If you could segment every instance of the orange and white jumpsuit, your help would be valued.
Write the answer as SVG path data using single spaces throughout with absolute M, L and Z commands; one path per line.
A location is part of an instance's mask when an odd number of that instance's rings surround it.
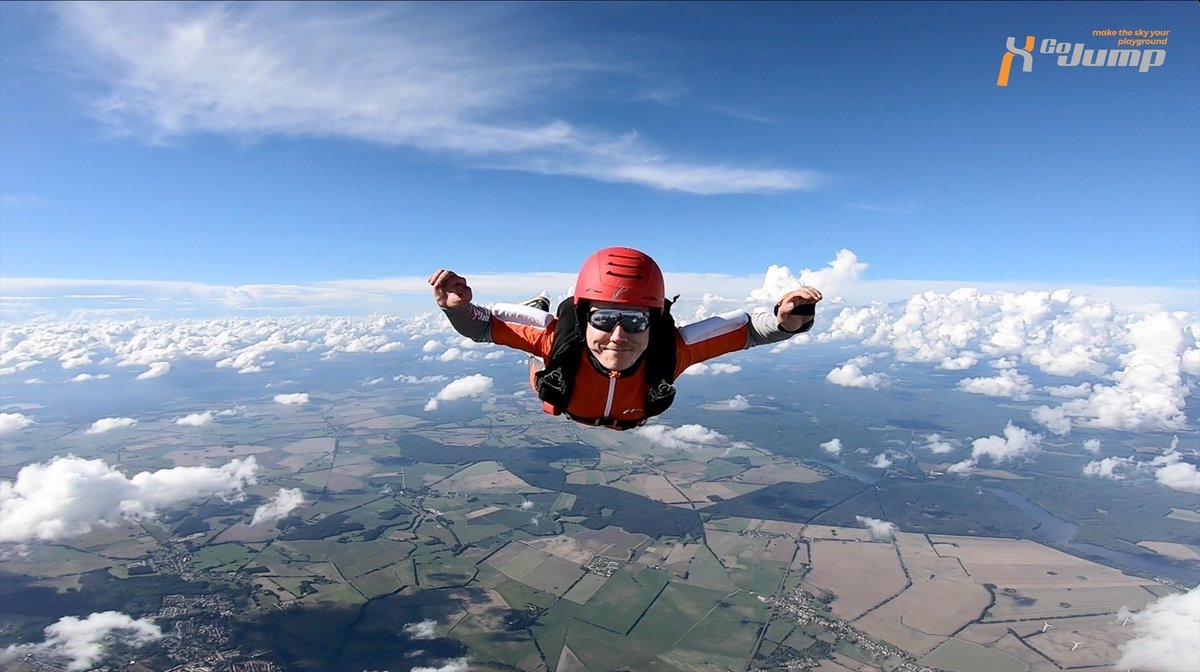
M 647 419 L 645 408 L 647 388 L 645 368 L 640 362 L 624 372 L 610 371 L 602 367 L 584 346 L 566 413 L 574 419 L 589 424 L 603 424 L 608 421 L 636 422 Z M 688 367 L 730 352 L 784 340 L 795 335 L 780 328 L 774 314 L 763 312 L 732 311 L 677 328 L 675 378 Z M 521 350 L 546 363 L 552 351 L 557 317 L 551 313 L 522 305 L 500 303 L 490 309 L 477 306 L 444 311 L 457 332 L 477 342 L 489 342 Z M 531 366 L 531 384 L 539 367 Z M 799 333 L 809 330 L 814 322 L 810 321 Z

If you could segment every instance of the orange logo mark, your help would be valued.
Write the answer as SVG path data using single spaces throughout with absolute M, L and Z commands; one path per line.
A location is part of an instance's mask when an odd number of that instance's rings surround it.
M 1025 45 L 1023 49 L 1016 47 L 1015 38 L 1008 36 L 1006 44 L 1006 52 L 1002 59 L 996 86 L 1007 87 L 1011 68 L 1014 55 L 1020 55 L 1022 59 L 1022 72 L 1032 72 L 1032 52 L 1035 46 L 1035 37 L 1030 35 L 1026 37 Z

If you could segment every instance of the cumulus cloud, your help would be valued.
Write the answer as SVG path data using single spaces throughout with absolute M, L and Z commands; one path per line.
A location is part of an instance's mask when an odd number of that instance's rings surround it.
M 1195 587 L 1185 593 L 1164 596 L 1146 606 L 1141 612 L 1132 612 L 1123 607 L 1118 614 L 1119 620 L 1130 619 L 1130 627 L 1135 635 L 1133 639 L 1117 646 L 1122 654 L 1116 663 L 1117 669 L 1146 672 L 1193 672 L 1200 668 L 1200 637 L 1196 636 L 1200 629 L 1200 587 Z
M 533 508 L 534 504 L 532 501 L 526 499 L 521 502 L 520 507 L 523 510 L 528 510 Z
M 1132 474 L 1151 474 L 1158 483 L 1172 489 L 1196 494 L 1200 494 L 1200 467 L 1185 460 L 1178 450 L 1178 437 L 1174 437 L 1170 446 L 1164 453 L 1149 460 L 1138 461 L 1135 457 L 1109 457 L 1089 462 L 1083 469 L 1083 475 L 1114 480 L 1121 480 Z
M 21 542 L 35 540 L 52 541 L 86 534 L 95 525 L 115 525 L 119 520 L 152 518 L 157 510 L 213 496 L 233 499 L 241 496 L 245 487 L 255 483 L 258 466 L 254 457 L 235 459 L 220 467 L 183 467 L 139 472 L 130 478 L 100 459 L 89 460 L 73 456 L 67 456 L 25 466 L 18 473 L 15 481 L 0 480 L 0 517 L 5 523 L 0 529 L 0 542 Z
M 760 303 L 774 304 L 781 296 L 804 285 L 820 288 L 824 296 L 835 297 L 858 280 L 868 268 L 868 264 L 859 261 L 856 255 L 848 249 L 842 249 L 837 252 L 834 259 L 825 267 L 819 270 L 802 269 L 798 276 L 794 276 L 787 266 L 770 265 L 764 278 L 762 287 L 751 292 L 751 298 Z
M 418 622 L 407 623 L 403 627 L 403 632 L 407 634 L 411 639 L 424 640 L 434 639 L 437 635 L 436 630 L 438 622 L 432 619 L 428 619 Z
M 310 397 L 308 393 L 292 393 L 288 394 L 279 394 L 274 396 L 273 400 L 277 403 L 285 405 L 303 405 L 309 403 Z
M 924 448 L 930 450 L 932 454 L 944 454 L 952 452 L 957 448 L 957 441 L 945 439 L 939 434 L 935 433 L 926 436 Z
M 1018 373 L 1012 369 L 1004 369 L 997 376 L 991 377 L 966 378 L 958 382 L 958 389 L 969 393 L 1023 400 L 1027 399 L 1033 388 L 1028 377 Z
M 445 382 L 449 378 L 444 375 L 434 375 L 419 377 L 403 374 L 392 377 L 394 382 L 402 382 L 406 384 L 425 384 Z
M 250 525 L 256 525 L 267 522 L 272 522 L 283 519 L 295 509 L 305 503 L 303 492 L 298 488 L 281 488 L 272 500 L 257 507 L 254 512 Z
M 994 435 L 974 440 L 972 444 L 972 452 L 970 458 L 954 465 L 948 470 L 952 473 L 962 473 L 975 467 L 983 457 L 988 457 L 995 465 L 1031 455 L 1040 450 L 1042 436 L 1028 431 L 1009 422 L 1003 430 L 1003 436 Z
M 750 404 L 747 398 L 740 394 L 736 394 L 734 398 L 716 402 L 715 405 L 724 410 L 729 410 L 740 411 L 750 409 Z
M 1087 451 L 1093 454 L 1097 454 L 1100 450 L 1101 446 L 1101 442 L 1097 438 L 1093 438 L 1086 440 L 1083 444 L 1083 448 Z
M 692 449 L 702 446 L 712 446 L 727 440 L 725 436 L 720 433 L 698 424 L 687 424 L 674 428 L 664 425 L 657 424 L 636 428 L 633 432 L 655 444 L 670 449 Z
M 885 374 L 866 374 L 860 367 L 871 361 L 869 356 L 860 356 L 850 360 L 843 365 L 832 370 L 828 373 L 826 379 L 831 383 L 842 386 L 862 388 L 875 390 L 886 384 L 889 379 Z
M 133 427 L 139 423 L 136 419 L 125 417 L 114 417 L 110 418 L 105 418 L 95 421 L 85 432 L 89 434 L 93 434 L 104 433 L 115 429 Z
M 71 672 L 92 669 L 105 659 L 107 646 L 114 641 L 130 646 L 141 646 L 164 637 L 161 629 L 148 619 L 134 619 L 126 614 L 114 611 L 96 612 L 82 619 L 71 616 L 62 617 L 55 623 L 44 629 L 45 640 L 41 643 L 11 645 L 0 652 L 0 662 L 15 662 L 27 655 L 60 660 L 66 665 L 65 669 Z
M 842 444 L 839 438 L 834 438 L 819 445 L 824 451 L 835 457 L 839 455 L 843 448 Z
M 411 672 L 469 672 L 469 658 L 463 657 L 461 658 L 446 660 L 440 667 L 431 667 L 425 666 L 413 667 Z
M 186 415 L 175 420 L 176 425 L 197 427 L 205 425 L 212 421 L 216 414 L 214 411 L 204 411 Z
M 160 377 L 169 372 L 171 368 L 171 364 L 168 362 L 162 361 L 164 362 L 155 362 L 150 364 L 148 370 L 136 376 L 136 379 L 141 380 L 150 379 Z
M 77 383 L 86 382 L 94 380 L 104 380 L 110 378 L 110 374 L 95 374 L 81 373 L 68 380 L 69 383 Z
M 494 380 L 490 377 L 478 374 L 468 376 L 456 379 L 448 384 L 426 403 L 424 410 L 429 411 L 436 410 L 442 401 L 452 401 L 469 397 L 474 398 L 485 394 L 491 390 Z
M 1192 493 L 1200 494 L 1200 471 L 1195 464 L 1185 462 L 1180 454 L 1175 448 L 1177 444 L 1177 439 L 1173 442 L 1171 450 L 1160 456 L 1156 457 L 1150 462 L 1150 466 L 1154 471 L 1155 479 L 1161 484 L 1173 489 Z
M 0 434 L 14 432 L 37 423 L 32 418 L 20 413 L 0 413 Z
M 872 539 L 877 540 L 892 540 L 899 529 L 894 523 L 870 517 L 859 516 L 855 516 L 856 521 L 863 525 L 867 528 Z
M 1053 433 L 1060 436 L 1068 434 L 1072 428 L 1072 423 L 1065 410 L 1061 407 L 1053 408 L 1043 405 L 1035 408 L 1030 412 L 1030 417 Z
M 741 372 L 742 366 L 717 362 L 715 363 L 700 363 L 694 364 L 685 369 L 681 375 L 708 375 L 731 374 Z
M 1182 377 L 1182 356 L 1185 345 L 1185 328 L 1176 315 L 1160 312 L 1132 322 L 1120 340 L 1130 348 L 1120 356 L 1121 369 L 1112 374 L 1112 384 L 1094 384 L 1088 397 L 1068 401 L 1062 405 L 1063 413 L 1079 425 L 1132 431 L 1147 429 L 1179 429 L 1187 426 L 1184 408 L 1189 391 Z
M 1132 458 L 1122 457 L 1107 457 L 1100 460 L 1089 461 L 1084 467 L 1082 473 L 1086 476 L 1114 480 L 1121 480 L 1126 477 L 1119 472 L 1122 470 L 1136 468 L 1136 462 Z
M 868 465 L 873 468 L 882 469 L 886 469 L 893 465 L 893 461 L 891 457 L 888 453 L 881 453 L 876 455 Z

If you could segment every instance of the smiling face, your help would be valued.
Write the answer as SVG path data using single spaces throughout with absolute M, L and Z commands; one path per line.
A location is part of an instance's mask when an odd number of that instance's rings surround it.
M 649 343 L 649 329 L 638 333 L 628 332 L 623 324 L 619 324 L 610 332 L 606 332 L 587 323 L 585 337 L 588 349 L 602 366 L 611 371 L 621 371 L 633 366 L 646 350 Z M 590 307 L 591 311 L 604 309 L 643 310 L 648 314 L 648 310 L 617 304 L 597 302 Z

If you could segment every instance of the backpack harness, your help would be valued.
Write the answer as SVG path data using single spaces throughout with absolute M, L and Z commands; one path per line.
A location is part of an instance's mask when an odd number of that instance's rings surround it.
M 562 414 L 568 406 L 573 390 L 578 367 L 585 348 L 584 326 L 587 322 L 588 301 L 575 304 L 572 296 L 559 303 L 553 345 L 545 369 L 535 374 L 535 388 L 546 412 L 556 415 Z M 649 344 L 642 358 L 646 371 L 647 391 L 646 395 L 645 418 L 638 420 L 623 420 L 607 418 L 583 418 L 568 414 L 575 422 L 624 430 L 643 425 L 648 418 L 665 412 L 675 399 L 676 336 L 677 330 L 670 312 L 673 300 L 665 300 L 663 311 L 652 311 Z

